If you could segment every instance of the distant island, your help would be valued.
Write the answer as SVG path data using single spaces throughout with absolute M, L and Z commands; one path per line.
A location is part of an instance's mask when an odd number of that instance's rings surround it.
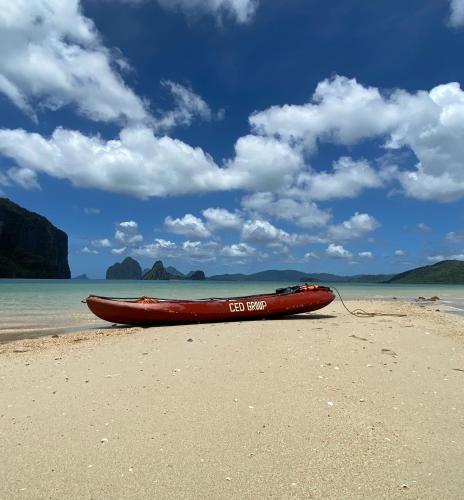
M 186 274 L 182 273 L 172 266 L 164 267 L 162 261 L 156 261 L 151 269 L 146 269 L 142 272 L 140 265 L 136 260 L 128 257 L 121 263 L 117 263 L 107 269 L 107 279 L 179 280 L 195 280 L 249 282 L 302 282 L 325 283 L 363 283 L 392 284 L 396 283 L 425 284 L 464 284 L 464 262 L 456 260 L 445 260 L 432 265 L 417 268 L 398 274 L 362 274 L 346 276 L 327 273 L 309 273 L 298 270 L 267 270 L 249 274 L 238 273 L 207 276 L 200 270 L 192 271 Z
M 36 213 L 27 210 L 6 198 L 0 198 L 0 278 L 61 279 L 67 279 L 71 277 L 68 262 L 68 237 L 65 232 L 57 228 L 46 218 Z
M 192 271 L 185 275 L 172 266 L 165 268 L 161 260 L 155 262 L 151 269 L 145 269 L 142 273 L 142 269 L 139 263 L 135 259 L 128 257 L 120 263 L 118 262 L 108 268 L 106 272 L 106 280 L 123 280 L 125 279 L 136 280 L 205 280 L 206 278 L 205 273 L 201 270 Z
M 457 260 L 445 260 L 432 265 L 415 268 L 399 274 L 357 275 L 348 276 L 325 273 L 305 273 L 301 271 L 293 270 L 270 270 L 249 274 L 234 274 L 214 275 L 206 279 L 218 281 L 289 281 L 335 283 L 382 283 L 386 284 L 390 283 L 407 284 L 464 284 L 464 262 Z
M 392 275 L 365 275 L 343 276 L 326 273 L 313 273 L 309 274 L 302 271 L 294 270 L 267 270 L 251 274 L 234 274 L 214 275 L 206 279 L 217 281 L 291 281 L 304 282 L 308 281 L 315 282 L 352 282 L 379 283 L 386 282 L 394 276 Z
M 416 268 L 396 275 L 386 282 L 390 283 L 417 284 L 464 284 L 464 262 L 457 260 L 445 260 L 432 265 Z
M 140 264 L 134 259 L 130 257 L 126 257 L 121 263 L 118 262 L 109 267 L 106 272 L 106 280 L 140 280 L 142 277 L 142 270 Z

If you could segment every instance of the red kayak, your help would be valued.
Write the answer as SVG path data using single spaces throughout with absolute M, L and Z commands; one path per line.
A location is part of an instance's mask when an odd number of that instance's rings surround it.
M 160 299 L 148 297 L 143 297 L 135 299 L 128 299 L 105 297 L 90 295 L 85 301 L 92 312 L 101 319 L 114 323 L 138 325 L 237 321 L 269 318 L 313 311 L 323 308 L 333 301 L 335 297 L 330 288 L 314 285 L 301 285 L 278 290 L 274 293 L 240 297 L 226 298 L 214 298 L 195 300 Z

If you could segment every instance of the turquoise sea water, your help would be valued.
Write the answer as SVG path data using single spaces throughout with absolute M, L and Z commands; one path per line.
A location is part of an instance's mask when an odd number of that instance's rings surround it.
M 92 315 L 81 300 L 91 294 L 107 296 L 136 297 L 145 295 L 163 298 L 200 298 L 236 296 L 272 292 L 277 288 L 297 284 L 285 282 L 257 282 L 165 281 L 117 281 L 95 280 L 0 280 L 0 343 L 17 338 L 23 338 L 82 330 L 91 327 L 97 328 L 108 325 Z M 429 297 L 437 294 L 441 299 L 440 308 L 464 312 L 464 286 L 430 285 L 344 284 L 327 284 L 336 287 L 345 299 L 358 298 L 390 299 L 394 297 L 401 299 L 414 299 L 420 296 Z

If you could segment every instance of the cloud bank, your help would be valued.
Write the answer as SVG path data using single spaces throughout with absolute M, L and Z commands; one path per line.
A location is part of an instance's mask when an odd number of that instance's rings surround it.
M 12 2 L 4 0 L 0 2 L 0 44 L 2 51 L 0 62 L 0 92 L 6 96 L 19 108 L 36 120 L 36 107 L 54 110 L 70 104 L 82 115 L 92 120 L 108 122 L 143 122 L 151 120 L 146 103 L 125 84 L 121 74 L 130 67 L 118 52 L 111 51 L 104 46 L 93 22 L 82 14 L 78 0 L 43 0 L 39 1 L 19 0 Z

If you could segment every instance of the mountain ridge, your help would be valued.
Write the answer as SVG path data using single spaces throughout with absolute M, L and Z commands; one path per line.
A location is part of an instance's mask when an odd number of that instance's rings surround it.
M 444 260 L 431 265 L 415 268 L 396 275 L 391 278 L 387 283 L 422 284 L 464 284 L 464 262 L 457 260 Z
M 439 284 L 464 284 L 464 262 L 457 260 L 445 260 L 434 264 L 415 268 L 396 274 L 371 274 L 339 275 L 328 273 L 310 273 L 299 270 L 291 269 L 280 270 L 272 269 L 249 274 L 239 273 L 224 274 L 205 276 L 204 272 L 199 270 L 183 274 L 174 267 L 170 266 L 164 268 L 162 261 L 157 261 L 152 268 L 137 278 L 124 278 L 128 279 L 185 280 L 227 281 L 232 282 L 246 281 L 270 282 L 274 281 L 291 282 L 338 283 L 387 283 L 392 284 L 396 283 Z M 132 263 L 137 262 L 129 258 Z

